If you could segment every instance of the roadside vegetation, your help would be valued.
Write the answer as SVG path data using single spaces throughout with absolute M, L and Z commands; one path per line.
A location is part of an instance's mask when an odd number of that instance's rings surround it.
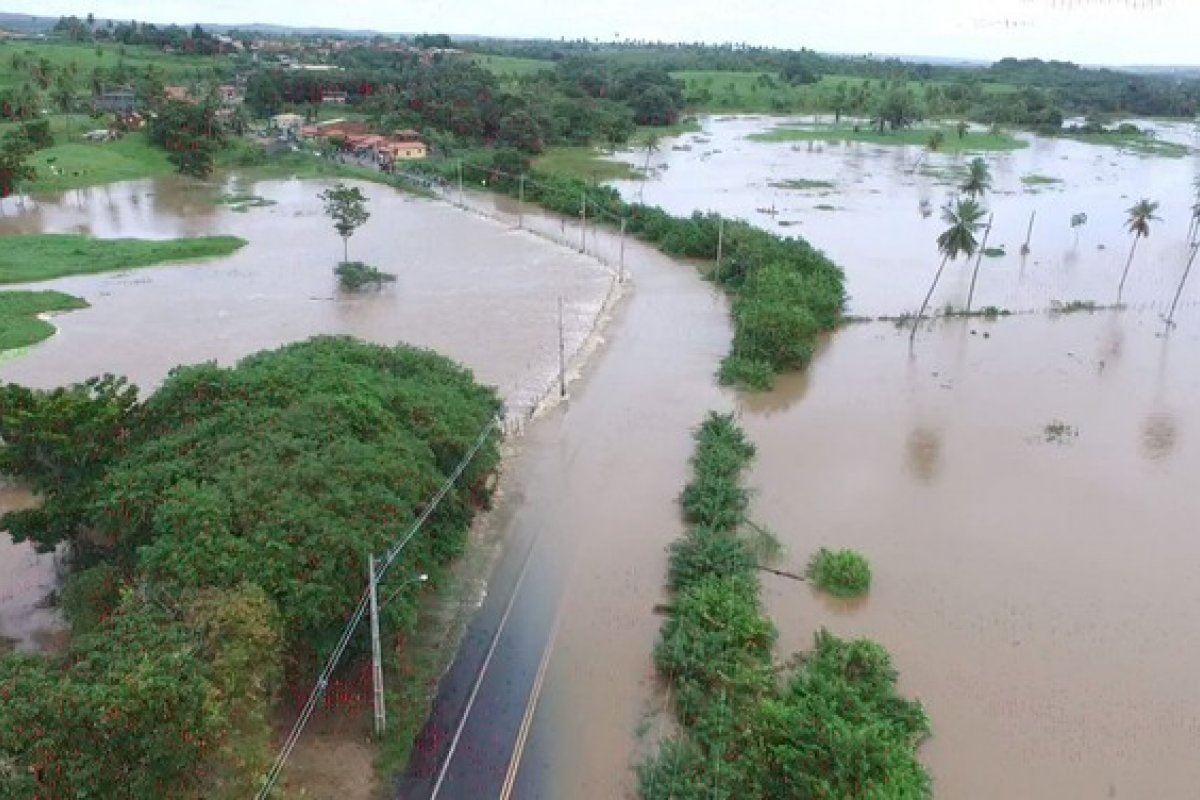
M 100 239 L 74 234 L 29 234 L 4 236 L 4 247 L 0 252 L 0 283 L 19 283 L 41 281 L 71 275 L 98 273 L 229 255 L 245 245 L 247 241 L 233 236 L 211 236 L 168 240 Z
M 271 758 L 273 708 L 285 680 L 310 681 L 314 664 L 329 654 L 363 585 L 366 553 L 381 553 L 413 522 L 501 407 L 493 391 L 477 385 L 469 372 L 426 350 L 368 345 L 343 337 L 321 337 L 248 357 L 230 369 L 207 364 L 176 369 L 145 401 L 125 380 L 109 376 L 46 392 L 10 384 L 0 389 L 0 472 L 24 480 L 43 500 L 41 507 L 5 514 L 0 522 L 19 541 L 28 540 L 44 551 L 62 547 L 71 555 L 61 601 L 72 628 L 70 651 L 61 656 L 11 656 L 0 660 L 0 692 L 10 713 L 0 715 L 0 774 L 14 797 L 166 797 L 244 798 L 253 795 Z M 400 637 L 413 626 L 423 583 L 404 580 L 423 570 L 433 575 L 462 552 L 473 513 L 487 500 L 487 480 L 500 459 L 495 441 L 489 437 L 420 534 L 404 549 L 404 575 L 391 576 L 383 587 L 382 624 L 389 637 Z M 388 654 L 389 684 L 406 683 Z M 357 661 L 367 647 L 357 639 L 351 653 Z
M 681 498 L 689 530 L 670 547 L 668 582 L 671 602 L 654 654 L 655 665 L 671 691 L 678 729 L 639 770 L 639 795 L 646 800 L 701 797 L 736 798 L 809 797 L 923 800 L 932 796 L 931 779 L 916 757 L 917 748 L 932 732 L 922 705 L 896 693 L 897 674 L 885 649 L 869 640 L 844 640 L 822 629 L 815 636 L 813 649 L 781 663 L 774 656 L 776 629 L 763 612 L 755 559 L 747 542 L 747 493 L 741 482 L 755 450 L 731 416 L 711 413 L 697 431 L 691 479 Z
M 461 168 L 472 184 L 513 195 L 520 193 L 521 176 L 525 176 L 524 198 L 553 212 L 576 217 L 585 202 L 591 219 L 614 225 L 625 219 L 627 231 L 672 256 L 703 260 L 712 264 L 707 276 L 731 294 L 735 334 L 732 348 L 720 367 L 719 378 L 725 384 L 760 390 L 769 388 L 778 374 L 803 367 L 810 361 L 820 336 L 839 325 L 846 300 L 842 269 L 802 239 L 780 237 L 740 220 L 724 220 L 716 214 L 696 213 L 689 217 L 676 217 L 657 207 L 625 202 L 615 189 L 587 181 L 538 172 L 523 155 L 513 150 L 475 151 L 469 159 L 434 161 L 414 165 L 414 169 L 452 184 Z

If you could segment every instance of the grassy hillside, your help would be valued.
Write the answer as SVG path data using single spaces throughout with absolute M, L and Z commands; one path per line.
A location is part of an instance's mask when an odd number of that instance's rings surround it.
M 96 44 L 21 40 L 17 41 L 0 41 L 0 91 L 28 80 L 28 70 L 14 66 L 13 57 L 36 60 L 45 59 L 56 67 L 62 67 L 74 62 L 79 70 L 81 92 L 86 89 L 85 84 L 95 67 L 114 68 L 121 62 L 129 69 L 140 71 L 149 66 L 154 66 L 168 79 L 185 79 L 201 71 L 208 71 L 215 67 L 222 67 L 228 62 L 225 58 L 167 54 L 151 47 L 139 46 L 124 46 L 113 43 Z
M 474 62 L 502 78 L 512 78 L 554 68 L 554 62 L 543 60 L 479 54 L 473 57 Z

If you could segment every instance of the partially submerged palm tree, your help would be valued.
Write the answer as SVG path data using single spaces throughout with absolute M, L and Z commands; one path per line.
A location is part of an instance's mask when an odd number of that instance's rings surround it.
M 649 175 L 650 161 L 653 154 L 659 151 L 661 139 L 658 134 L 654 132 L 650 132 L 646 137 L 644 141 L 644 145 L 646 156 L 642 179 L 642 183 L 639 192 L 639 203 L 644 197 L 644 192 L 646 181 Z
M 942 216 L 948 227 L 937 239 L 938 248 L 944 257 L 935 275 L 914 322 L 910 337 L 910 343 L 914 340 L 917 330 L 947 262 L 956 259 L 960 254 L 969 257 L 975 253 L 978 245 L 976 234 L 983 224 L 981 221 L 986 211 L 977 200 L 958 198 L 953 205 L 947 204 L 942 211 Z
M 1155 214 L 1160 204 L 1146 199 L 1142 199 L 1127 211 L 1128 215 L 1126 226 L 1127 230 L 1135 235 L 1131 247 L 1118 289 L 1117 301 L 1119 305 L 1123 295 L 1123 290 L 1139 240 L 1144 237 L 1148 237 L 1150 233 L 1150 222 L 1160 220 Z
M 983 158 L 977 156 L 969 163 L 967 177 L 959 189 L 971 199 L 982 197 L 991 188 L 992 178 L 989 167 Z

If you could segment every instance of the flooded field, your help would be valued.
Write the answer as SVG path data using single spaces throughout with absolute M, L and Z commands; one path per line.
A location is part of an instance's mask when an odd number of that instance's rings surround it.
M 194 264 L 61 279 L 36 285 L 85 297 L 92 307 L 56 317 L 57 335 L 23 352 L 0 356 L 0 379 L 41 387 L 61 385 L 106 372 L 127 375 L 148 392 L 176 365 L 211 360 L 228 364 L 249 353 L 319 334 L 343 333 L 386 344 L 404 342 L 430 347 L 467 365 L 483 381 L 497 386 L 514 415 L 525 415 L 557 382 L 559 359 L 559 297 L 563 299 L 564 349 L 568 359 L 587 345 L 604 302 L 613 296 L 616 275 L 598 262 L 509 225 L 373 185 L 364 185 L 373 219 L 352 238 L 351 256 L 398 274 L 398 283 L 377 294 L 348 295 L 338 292 L 331 267 L 341 258 L 341 242 L 322 213 L 317 195 L 325 185 L 312 181 L 231 182 L 225 190 L 259 195 L 274 204 L 240 213 L 212 202 L 221 187 L 206 191 L 172 178 L 105 186 L 18 208 L 9 202 L 0 221 L 0 233 L 83 233 L 101 237 L 165 237 L 217 234 L 242 235 L 250 244 L 231 257 Z M 55 583 L 54 561 L 0 535 L 0 636 L 31 648 L 56 628 L 56 614 L 42 602 Z M 29 497 L 8 489 L 0 498 L 0 509 Z
M 930 153 L 925 148 L 812 142 L 762 143 L 745 138 L 784 121 L 764 117 L 706 119 L 703 132 L 668 140 L 651 162 L 655 174 L 649 181 L 615 183 L 625 195 L 681 213 L 708 210 L 748 220 L 782 235 L 799 234 L 826 252 L 847 271 L 852 314 L 872 316 L 916 311 L 940 258 L 934 240 L 944 228 L 939 209 L 961 181 L 962 166 L 973 156 Z M 1003 247 L 1006 256 L 983 259 L 974 306 L 992 305 L 1014 311 L 1049 308 L 1055 302 L 1113 303 L 1131 240 L 1124 228 L 1127 209 L 1144 196 L 1160 202 L 1162 222 L 1152 224 L 1152 235 L 1141 243 L 1125 292 L 1125 303 L 1164 311 L 1187 256 L 1185 238 L 1189 224 L 1200 155 L 1183 158 L 1143 157 L 1106 146 L 1020 134 L 1031 146 L 1010 152 L 983 154 L 992 171 L 995 189 L 984 201 L 996 217 L 988 247 Z M 962 259 L 949 266 L 931 306 L 964 305 L 971 274 Z M 1162 139 L 1195 144 L 1192 126 L 1158 125 Z M 1020 257 L 1032 212 L 1036 215 L 1028 257 Z M 778 188 L 785 181 L 814 181 L 813 189 Z M 1086 213 L 1089 221 L 1076 232 L 1069 222 L 1075 213 Z M 644 154 L 631 153 L 630 163 L 644 164 Z
M 806 375 L 787 377 L 771 394 L 740 399 L 743 422 L 758 447 L 752 512 L 784 542 L 783 568 L 798 571 L 818 547 L 854 547 L 871 559 L 876 581 L 866 602 L 850 605 L 831 602 L 782 577 L 765 581 L 771 611 L 781 631 L 780 653 L 807 648 L 817 627 L 878 639 L 892 651 L 904 690 L 927 704 L 936 734 L 921 752 L 934 775 L 937 797 L 993 800 L 1076 797 L 1185 798 L 1194 796 L 1200 770 L 1192 756 L 1200 744 L 1200 693 L 1191 677 L 1200 670 L 1200 593 L 1190 573 L 1200 551 L 1193 533 L 1200 502 L 1192 488 L 1200 463 L 1200 286 L 1191 286 L 1167 338 L 1161 317 L 1182 267 L 1195 164 L 1189 159 L 1150 159 L 1072 142 L 1038 140 L 1027 150 L 987 157 L 997 177 L 997 241 L 1008 245 L 1008 257 L 983 261 L 982 301 L 1014 309 L 1046 309 L 1055 299 L 1112 302 L 1129 241 L 1121 229 L 1123 210 L 1143 195 L 1163 202 L 1160 222 L 1133 267 L 1125 309 L 1072 314 L 1030 313 L 997 320 L 941 320 L 920 334 L 910 354 L 906 331 L 881 322 L 851 325 L 831 338 Z M 662 153 L 667 168 L 645 186 L 645 199 L 680 212 L 709 207 L 782 231 L 773 217 L 754 212 L 775 202 L 782 218 L 798 219 L 796 230 L 845 265 L 855 313 L 893 314 L 916 309 L 936 261 L 933 239 L 941 224 L 917 213 L 924 192 L 939 204 L 949 188 L 906 175 L 919 152 L 857 146 L 816 148 L 754 143 L 741 137 L 769 123 L 743 119 L 707 122 L 703 147 Z M 778 177 L 834 180 L 838 194 L 823 200 L 766 186 Z M 1066 183 L 1037 193 L 1020 190 L 1019 177 L 1035 171 L 1061 177 Z M 966 286 L 949 270 L 934 304 L 962 303 Z M 1016 252 L 1033 208 L 1040 219 L 1024 268 Z M 1077 210 L 1090 215 L 1076 251 L 1067 218 Z M 824 201 L 844 210 L 815 210 Z
M 377 186 L 363 184 L 372 218 L 350 241 L 350 257 L 398 274 L 398 282 L 380 293 L 350 294 L 338 292 L 331 268 L 341 259 L 341 242 L 322 213 L 318 194 L 326 184 L 312 181 L 231 182 L 228 192 L 255 194 L 274 204 L 240 213 L 211 201 L 217 192 L 198 191 L 194 185 L 169 178 L 75 192 L 0 219 L 0 233 L 73 232 L 97 236 L 158 238 L 215 234 L 239 235 L 250 243 L 235 255 L 198 264 L 55 280 L 37 285 L 83 296 L 93 307 L 57 317 L 58 335 L 0 366 L 0 379 L 43 387 L 74 381 L 107 371 L 125 375 L 150 388 L 174 365 L 214 359 L 227 364 L 249 353 L 318 334 L 343 333 L 386 344 L 405 342 L 430 347 L 471 367 L 482 381 L 497 386 L 513 410 L 528 408 L 547 392 L 558 373 L 558 297 L 564 298 L 566 353 L 571 354 L 582 345 L 615 277 L 593 260 L 506 225 Z

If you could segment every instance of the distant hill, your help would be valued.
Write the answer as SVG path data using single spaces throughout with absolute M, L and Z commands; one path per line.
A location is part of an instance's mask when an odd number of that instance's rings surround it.
M 16 33 L 29 34 L 46 33 L 57 22 L 58 18 L 42 17 L 25 14 L 17 14 L 0 12 L 0 29 Z

